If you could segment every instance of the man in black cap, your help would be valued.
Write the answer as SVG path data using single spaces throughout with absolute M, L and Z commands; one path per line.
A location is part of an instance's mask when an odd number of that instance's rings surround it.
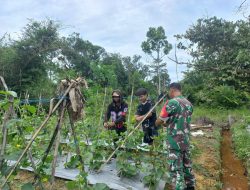
M 136 91 L 135 95 L 139 97 L 140 104 L 138 105 L 136 115 L 135 113 L 135 117 L 136 121 L 140 122 L 145 116 L 148 112 L 154 105 L 154 104 L 148 97 L 148 93 L 146 89 L 144 88 L 140 88 Z M 146 118 L 142 123 L 143 133 L 144 131 L 144 137 L 143 142 L 145 143 L 152 144 L 153 142 L 153 137 L 157 135 L 157 131 L 155 126 L 156 116 L 156 112 L 154 109 Z

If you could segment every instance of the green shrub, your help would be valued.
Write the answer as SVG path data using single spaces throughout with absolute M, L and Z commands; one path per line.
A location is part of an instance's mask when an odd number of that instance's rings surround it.
M 194 94 L 195 103 L 199 105 L 201 104 L 214 107 L 217 108 L 224 108 L 229 109 L 233 108 L 238 108 L 248 103 L 249 97 L 249 95 L 245 92 L 239 91 L 241 90 L 236 90 L 232 87 L 228 86 L 217 86 L 212 89 L 208 89 L 202 90 L 199 91 Z
M 240 123 L 242 124 L 236 124 L 232 129 L 233 135 L 232 135 L 235 148 L 235 151 L 238 157 L 243 160 L 247 160 L 250 159 L 250 133 L 247 132 L 246 127 L 247 126 L 244 122 L 244 124 Z

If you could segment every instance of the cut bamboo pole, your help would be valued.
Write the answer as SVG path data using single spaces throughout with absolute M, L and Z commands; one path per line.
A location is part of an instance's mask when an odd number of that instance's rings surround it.
M 51 116 L 57 109 L 62 102 L 65 98 L 65 97 L 69 92 L 72 87 L 76 83 L 72 82 L 67 89 L 61 98 L 50 113 L 48 115 L 44 121 L 34 134 L 31 139 L 30 141 L 15 164 L 10 172 L 4 181 L 1 187 L 2 188 L 3 188 L 14 171 L 18 165 L 21 161 L 24 156 L 27 152 L 30 147 L 35 139 L 38 135 L 41 130 L 47 123 Z
M 107 91 L 107 87 L 105 87 L 105 91 L 104 98 L 103 102 L 102 109 L 99 121 L 99 125 L 98 125 L 100 128 L 101 124 L 103 115 L 105 103 L 106 101 Z
M 81 167 L 82 171 L 85 171 L 84 164 L 84 162 L 82 158 L 80 149 L 79 145 L 78 141 L 79 142 L 77 138 L 75 130 L 74 123 L 71 116 L 69 110 L 68 112 L 69 118 L 72 134 L 74 139 L 74 143 L 76 150 L 77 155 L 81 164 Z
M 51 188 L 53 189 L 54 182 L 55 176 L 55 172 L 57 160 L 58 150 L 60 143 L 60 132 L 62 127 L 64 116 L 66 105 L 66 100 L 64 100 L 62 109 L 60 115 L 59 123 L 58 124 L 57 139 L 55 143 L 55 147 L 53 160 L 52 165 L 51 180 Z
M 134 90 L 134 86 L 133 84 L 131 95 L 129 109 L 128 121 L 128 125 L 130 125 L 130 119 L 132 107 L 133 99 Z
M 12 117 L 14 108 L 13 104 L 14 102 L 14 97 L 11 95 L 8 96 L 8 101 L 10 105 L 9 106 L 4 115 L 4 117 L 2 127 L 2 143 L 0 153 L 0 169 L 2 169 L 4 161 L 4 157 L 7 141 L 7 137 L 8 133 L 7 124 L 8 120 Z M 7 92 L 8 90 L 8 88 L 3 77 L 0 76 L 1 82 L 4 87 Z

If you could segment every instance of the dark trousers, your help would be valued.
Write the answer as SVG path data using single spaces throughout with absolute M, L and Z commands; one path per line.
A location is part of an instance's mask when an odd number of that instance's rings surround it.
M 153 142 L 153 138 L 154 136 L 158 136 L 158 132 L 156 128 L 154 127 L 148 127 L 143 129 L 144 135 L 143 142 L 145 143 L 152 144 Z

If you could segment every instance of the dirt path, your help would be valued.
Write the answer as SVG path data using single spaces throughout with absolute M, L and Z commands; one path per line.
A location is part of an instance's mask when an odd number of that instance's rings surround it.
M 231 135 L 230 131 L 223 130 L 222 135 L 222 140 L 221 149 L 222 169 L 222 174 L 223 190 L 249 190 L 247 177 L 244 174 L 245 170 L 240 160 L 236 158 L 233 152 L 232 145 Z
M 216 190 L 221 189 L 220 176 L 221 167 L 220 156 L 220 129 L 215 127 L 213 130 L 206 130 L 204 131 L 206 135 L 201 137 L 193 137 L 192 139 L 192 143 L 195 147 L 193 150 L 193 166 L 195 174 L 196 180 L 196 189 L 199 190 Z

